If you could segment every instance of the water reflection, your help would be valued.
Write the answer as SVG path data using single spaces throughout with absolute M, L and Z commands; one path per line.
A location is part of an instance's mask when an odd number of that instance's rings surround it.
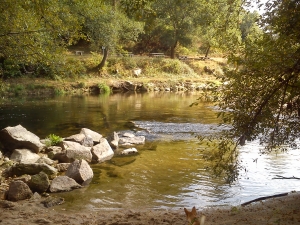
M 238 204 L 259 197 L 298 189 L 297 181 L 290 180 L 272 180 L 275 175 L 291 176 L 296 175 L 295 171 L 300 169 L 299 152 L 291 151 L 285 154 L 259 156 L 259 147 L 256 142 L 249 143 L 241 149 L 241 159 L 249 170 L 241 175 L 241 179 L 230 186 L 226 185 L 221 178 L 215 178 L 206 168 L 210 165 L 202 159 L 201 147 L 194 134 L 198 132 L 205 134 L 218 131 L 216 113 L 209 104 L 205 103 L 200 104 L 196 107 L 189 107 L 198 97 L 193 94 L 179 94 L 158 92 L 146 94 L 117 94 L 109 96 L 62 96 L 49 99 L 32 99 L 25 101 L 13 101 L 0 105 L 0 128 L 20 124 L 42 138 L 51 133 L 65 137 L 79 132 L 81 128 L 86 127 L 98 132 L 105 136 L 113 131 L 131 130 L 135 132 L 142 132 L 147 138 L 146 145 L 136 146 L 140 154 L 123 157 L 116 156 L 111 160 L 102 164 L 92 165 L 94 172 L 94 178 L 89 186 L 71 192 L 57 194 L 66 198 L 66 204 L 58 207 L 76 209 L 87 207 L 92 209 L 115 208 L 134 208 L 138 207 L 161 208 L 173 208 L 191 206 L 202 207 L 219 205 Z M 130 121 L 134 122 L 136 126 L 129 126 Z M 257 163 L 252 161 L 258 157 Z

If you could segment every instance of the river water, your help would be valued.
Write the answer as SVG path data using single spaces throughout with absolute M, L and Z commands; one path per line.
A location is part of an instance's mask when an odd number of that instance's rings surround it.
M 125 208 L 167 208 L 172 209 L 195 206 L 199 208 L 218 206 L 236 205 L 259 197 L 293 191 L 299 191 L 299 181 L 290 179 L 272 179 L 278 175 L 289 177 L 297 175 L 300 169 L 299 156 L 299 151 L 293 150 L 283 153 L 279 152 L 260 156 L 257 142 L 247 143 L 240 151 L 240 157 L 248 171 L 242 171 L 239 180 L 230 185 L 226 184 L 223 178 L 216 178 L 207 168 L 211 165 L 202 159 L 202 149 L 207 147 L 201 145 L 196 137 L 197 134 L 208 134 L 219 131 L 224 128 L 218 126 L 219 121 L 216 117 L 216 112 L 210 103 L 202 103 L 197 106 L 189 107 L 197 98 L 197 93 L 168 93 L 158 92 L 141 94 L 119 94 L 95 96 L 57 96 L 46 99 L 42 98 L 16 99 L 8 102 L 4 101 L 0 103 L 0 129 L 20 124 L 28 130 L 43 138 L 50 134 L 54 134 L 64 137 L 79 133 L 81 128 L 85 127 L 98 132 L 105 136 L 114 131 L 120 132 L 128 131 L 146 135 L 146 145 L 135 146 L 140 152 L 136 155 L 123 157 L 115 156 L 109 161 L 99 164 L 93 164 L 94 178 L 88 186 L 71 192 L 55 194 L 64 197 L 67 202 L 60 207 L 78 210 L 84 208 L 94 209 Z M 131 122 L 135 123 L 140 129 L 133 128 Z

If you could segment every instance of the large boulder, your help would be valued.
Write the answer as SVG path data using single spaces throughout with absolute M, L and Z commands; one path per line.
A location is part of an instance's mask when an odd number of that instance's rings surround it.
M 27 164 L 29 163 L 33 163 L 37 162 L 40 158 L 40 156 L 38 154 L 34 153 L 30 150 L 26 149 L 15 149 L 11 155 L 10 158 L 10 160 L 15 161 L 21 163 Z
M 50 179 L 53 179 L 57 174 L 57 169 L 44 163 L 38 164 L 40 163 L 25 164 L 19 163 L 21 164 L 16 164 L 9 168 L 9 171 L 6 172 L 7 175 L 13 177 L 14 175 L 19 176 L 21 176 L 25 174 L 32 175 L 38 174 L 42 171 L 47 174 Z
M 7 195 L 7 199 L 11 201 L 16 201 L 23 200 L 31 198 L 33 194 L 28 185 L 25 183 L 21 181 L 12 181 L 9 186 L 8 194 Z
M 92 147 L 92 149 L 91 149 L 93 157 L 93 161 L 97 162 L 99 163 L 104 161 L 109 160 L 113 157 L 114 153 L 114 152 L 110 146 L 108 142 L 105 138 L 101 138 L 100 143 Z
M 31 180 L 28 183 L 28 185 L 33 192 L 37 192 L 41 193 L 46 192 L 50 184 L 49 178 L 48 178 L 47 174 L 42 171 L 38 174 L 31 176 Z
M 81 188 L 82 186 L 78 184 L 75 180 L 67 176 L 59 176 L 55 178 L 54 178 L 51 183 L 50 188 L 49 187 L 50 192 L 61 192 L 70 191 L 74 189 Z
M 22 149 L 22 148 L 31 150 L 35 153 L 39 153 L 45 146 L 40 142 L 40 138 L 26 129 L 20 125 L 18 125 L 14 127 L 7 127 L 1 130 L 0 133 L 0 142 L 1 142 L 3 146 L 5 151 L 11 151 L 15 149 Z
M 78 143 L 69 141 L 63 141 L 63 151 L 60 153 L 56 155 L 55 155 L 53 159 L 57 159 L 61 162 L 68 163 L 72 162 L 76 159 L 81 160 L 79 159 L 83 159 L 87 161 L 87 162 L 91 162 L 92 161 L 92 157 L 91 148 L 83 146 Z
M 80 133 L 85 135 L 87 137 L 93 138 L 92 139 L 94 143 L 95 144 L 99 143 L 101 138 L 102 138 L 102 135 L 98 133 L 87 128 L 82 128 Z
M 68 141 L 76 142 L 86 147 L 92 147 L 94 143 L 93 144 L 93 140 L 91 136 L 90 135 L 86 135 L 83 133 L 79 133 L 81 134 L 77 134 L 67 137 L 63 140 Z
M 85 160 L 76 160 L 72 163 L 71 163 L 66 172 L 65 175 L 73 179 L 78 183 L 80 184 L 87 183 L 93 178 L 93 171 L 89 165 Z

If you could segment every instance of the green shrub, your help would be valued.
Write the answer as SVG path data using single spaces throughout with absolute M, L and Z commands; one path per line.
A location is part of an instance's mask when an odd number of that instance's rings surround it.
M 169 59 L 164 59 L 161 64 L 162 64 L 161 68 L 163 72 L 174 74 L 180 74 L 182 73 L 182 69 L 181 62 L 179 60 Z
M 98 86 L 99 90 L 100 88 L 100 93 L 107 94 L 109 94 L 111 91 L 110 87 L 107 85 L 103 83 L 99 83 Z
M 102 55 L 92 52 L 91 51 L 92 56 L 84 59 L 82 62 L 83 66 L 88 70 L 95 68 L 101 61 L 102 59 Z
M 14 84 L 16 85 L 11 85 L 9 89 L 9 93 L 10 92 L 14 93 L 14 95 L 18 96 L 22 95 L 25 91 L 25 89 L 24 85 L 20 84 Z
M 137 66 L 136 62 L 133 58 L 129 57 L 122 57 L 121 60 L 122 64 L 123 64 L 125 69 L 128 70 L 130 70 L 136 68 Z
M 61 137 L 54 134 L 49 134 L 46 138 L 46 146 L 53 146 L 57 145 L 63 141 L 63 137 L 62 139 Z
M 80 88 L 85 88 L 86 86 L 87 85 L 83 82 L 79 82 L 81 83 L 78 83 L 77 87 Z
M 81 61 L 77 59 L 73 58 L 67 58 L 66 60 L 61 62 L 57 65 L 55 65 L 54 72 L 58 77 L 65 78 L 74 78 L 79 77 L 85 74 L 86 72 L 86 70 Z
M 4 64 L 0 64 L 1 72 L 3 74 L 1 74 L 3 78 L 7 78 L 20 77 L 22 74 L 19 65 L 9 60 L 6 60 L 2 63 Z
M 65 91 L 64 90 L 59 88 L 55 88 L 54 91 L 55 95 L 59 95 L 57 96 L 61 95 L 64 95 L 65 93 Z

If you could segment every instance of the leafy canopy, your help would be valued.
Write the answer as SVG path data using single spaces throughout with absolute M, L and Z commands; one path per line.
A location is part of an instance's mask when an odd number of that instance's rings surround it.
M 1 21 L 0 28 L 0 60 L 2 64 L 5 61 L 14 67 L 18 67 L 21 64 L 31 65 L 41 63 L 47 66 L 53 65 L 56 60 L 64 50 L 64 46 L 71 44 L 78 38 L 78 32 L 80 28 L 80 24 L 77 17 L 73 16 L 70 6 L 67 4 L 68 0 L 57 1 L 53 0 L 24 1 L 14 0 L 2 0 L 0 6 L 0 17 Z
M 227 84 L 222 86 L 222 91 L 215 92 L 214 96 L 218 106 L 221 111 L 219 115 L 223 120 L 223 124 L 230 124 L 231 129 L 224 131 L 221 141 L 214 148 L 219 150 L 210 158 L 215 161 L 215 165 L 214 169 L 219 173 L 227 172 L 231 180 L 237 179 L 238 169 L 240 165 L 237 160 L 238 152 L 238 145 L 243 145 L 248 141 L 259 139 L 261 144 L 265 147 L 263 152 L 268 152 L 280 149 L 285 150 L 289 148 L 297 148 L 297 140 L 300 135 L 300 59 L 300 2 L 296 0 L 288 1 L 273 1 L 265 4 L 266 10 L 259 23 L 263 32 L 258 32 L 254 30 L 245 37 L 245 41 L 232 51 L 229 61 L 230 65 L 224 75 L 223 80 Z

